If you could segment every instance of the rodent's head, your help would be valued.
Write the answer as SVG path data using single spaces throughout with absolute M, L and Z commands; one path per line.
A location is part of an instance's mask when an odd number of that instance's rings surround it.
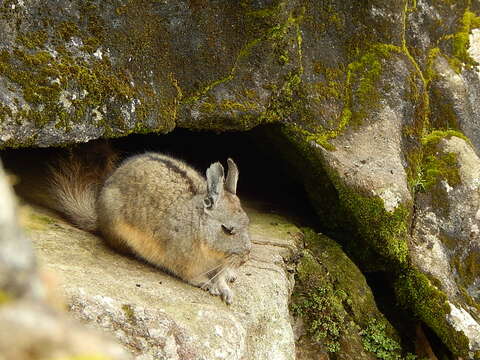
M 232 159 L 228 159 L 228 172 L 226 178 L 224 176 L 224 168 L 219 162 L 213 163 L 207 170 L 207 192 L 202 202 L 203 210 L 203 237 L 209 250 L 213 250 L 220 255 L 224 255 L 232 265 L 239 265 L 247 260 L 251 247 L 251 243 L 248 230 L 249 218 L 242 208 L 239 198 L 236 195 L 236 190 L 239 172 L 237 167 Z

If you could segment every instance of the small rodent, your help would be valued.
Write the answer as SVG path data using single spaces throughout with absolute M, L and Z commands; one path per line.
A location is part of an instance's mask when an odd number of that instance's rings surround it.
M 252 248 L 248 230 L 249 220 L 236 194 L 239 171 L 233 159 L 228 159 L 228 171 L 225 177 L 223 165 L 218 162 L 212 163 L 206 172 L 206 178 L 182 161 L 160 153 L 148 152 L 125 159 L 118 167 L 109 159 L 95 165 L 75 155 L 61 161 L 50 169 L 49 191 L 53 200 L 50 205 L 65 215 L 80 228 L 93 232 L 100 232 L 110 245 L 121 252 L 135 254 L 150 263 L 166 270 L 193 285 L 209 291 L 213 295 L 220 295 L 228 305 L 233 301 L 233 293 L 228 283 L 234 281 L 236 268 L 246 261 Z

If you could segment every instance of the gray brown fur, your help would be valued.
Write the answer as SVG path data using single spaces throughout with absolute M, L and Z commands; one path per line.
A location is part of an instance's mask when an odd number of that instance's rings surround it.
M 223 166 L 217 161 L 207 169 L 206 178 L 185 163 L 169 156 L 151 152 L 129 158 L 113 171 L 109 168 L 86 171 L 81 163 L 73 161 L 63 163 L 52 171 L 52 190 L 57 202 L 56 208 L 65 214 L 78 226 L 86 230 L 101 232 L 110 245 L 120 251 L 132 253 L 174 274 L 193 285 L 207 290 L 214 295 L 220 295 L 228 303 L 232 303 L 233 295 L 228 283 L 235 279 L 234 270 L 245 261 L 250 252 L 251 244 L 248 229 L 249 220 L 242 208 L 236 193 L 238 170 L 233 160 L 228 159 L 228 173 L 225 179 Z M 105 174 L 111 172 L 105 181 Z

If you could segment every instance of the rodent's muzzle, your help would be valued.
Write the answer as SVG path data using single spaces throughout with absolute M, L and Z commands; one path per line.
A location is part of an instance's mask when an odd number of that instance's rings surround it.
M 247 262 L 250 257 L 251 250 L 252 248 L 252 244 L 250 240 L 250 238 L 248 235 L 244 237 L 244 242 L 243 246 L 237 248 L 232 251 L 232 253 L 238 260 L 238 267 L 246 262 Z

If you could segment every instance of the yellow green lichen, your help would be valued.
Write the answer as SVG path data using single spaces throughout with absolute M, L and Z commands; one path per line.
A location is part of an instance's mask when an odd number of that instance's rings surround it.
M 72 22 L 61 22 L 57 27 L 57 33 L 59 37 L 65 41 L 69 41 L 72 37 L 76 37 L 80 36 L 80 30 L 77 24 Z
M 383 67 L 382 62 L 391 57 L 393 53 L 402 54 L 401 48 L 390 44 L 374 44 L 362 55 L 356 60 L 348 65 L 347 70 L 346 86 L 349 91 L 346 105 L 352 113 L 352 120 L 354 124 L 358 125 L 362 124 L 364 118 L 379 105 L 380 93 L 377 83 L 383 72 Z
M 384 64 L 394 53 L 401 54 L 402 49 L 394 45 L 377 43 L 370 46 L 365 52 L 358 52 L 356 60 L 348 64 L 343 70 L 341 64 L 339 68 L 327 67 L 320 62 L 314 63 L 314 71 L 324 76 L 325 81 L 316 83 L 308 89 L 304 90 L 308 92 L 313 99 L 322 103 L 327 102 L 333 102 L 343 106 L 337 118 L 331 118 L 327 124 L 322 125 L 317 122 L 312 121 L 313 116 L 303 109 L 301 104 L 293 108 L 301 118 L 300 124 L 302 128 L 301 132 L 306 136 L 328 150 L 333 150 L 334 148 L 329 141 L 343 133 L 348 127 L 353 125 L 358 126 L 362 124 L 367 116 L 380 105 L 380 91 L 378 87 L 378 82 L 384 70 Z M 280 108 L 287 108 L 282 103 Z
M 17 122 L 31 121 L 40 127 L 53 121 L 56 127 L 68 131 L 73 124 L 89 120 L 104 130 L 104 135 L 109 136 L 114 134 L 111 128 L 120 128 L 124 135 L 134 130 L 143 132 L 147 131 L 145 124 L 148 120 L 148 130 L 159 130 L 167 131 L 172 128 L 179 104 L 176 98 L 158 100 L 158 89 L 153 89 L 151 83 L 135 81 L 122 59 L 114 64 L 109 61 L 109 54 L 101 48 L 100 44 L 108 43 L 105 48 L 120 39 L 119 33 L 113 32 L 107 42 L 105 34 L 109 31 L 106 24 L 100 16 L 98 7 L 103 5 L 90 1 L 83 1 L 78 7 L 82 21 L 78 22 L 65 21 L 59 22 L 49 17 L 48 13 L 41 20 L 36 31 L 20 32 L 11 51 L 0 53 L 0 76 L 6 78 L 9 86 L 18 86 L 23 97 L 15 98 L 9 109 L 2 107 L 0 111 L 0 121 L 6 118 Z M 143 40 L 135 39 L 135 31 L 128 34 L 133 40 L 122 44 L 152 44 L 151 38 L 158 32 L 152 30 L 149 22 Z M 138 8 L 132 1 L 126 8 Z M 126 129 L 126 120 L 130 120 L 129 125 L 135 127 Z M 14 141 L 8 140 L 9 145 L 17 146 Z M 168 97 L 169 92 L 162 89 L 162 93 Z M 138 53 L 145 53 L 146 49 L 138 49 Z M 152 124 L 156 124 L 156 129 L 152 129 Z M 173 84 L 170 88 L 175 92 Z M 73 43 L 72 38 L 78 38 Z
M 28 53 L 17 49 L 11 53 L 5 50 L 0 53 L 0 73 L 10 81 L 20 86 L 22 90 L 24 99 L 31 106 L 18 112 L 16 116 L 32 119 L 39 127 L 53 120 L 68 127 L 68 121 L 83 121 L 87 110 L 104 105 L 108 96 L 115 94 L 121 101 L 129 102 L 135 93 L 127 78 L 113 72 L 112 66 L 108 59 L 98 59 L 88 63 L 81 59 L 65 54 L 55 57 L 46 51 L 38 51 L 34 53 Z M 76 95 L 70 96 L 73 92 Z
M 475 283 L 475 281 L 480 275 L 480 253 L 478 250 L 472 249 L 467 254 L 463 256 L 457 255 L 454 259 L 454 265 L 459 275 L 459 279 L 464 287 L 468 287 Z M 477 307 L 480 307 L 480 304 L 477 304 Z
M 279 62 L 284 65 L 290 62 L 289 54 L 282 45 L 285 39 L 293 27 L 299 33 L 298 24 L 301 15 L 295 16 L 291 15 L 283 22 L 272 26 L 261 36 L 253 39 L 244 45 L 240 50 L 237 55 L 233 66 L 227 75 L 208 84 L 194 94 L 181 99 L 181 103 L 186 104 L 191 104 L 199 101 L 216 87 L 221 84 L 232 81 L 235 77 L 241 63 L 244 60 L 250 55 L 253 48 L 265 42 L 270 41 L 274 44 L 274 54 L 276 54 Z M 265 122 L 280 121 L 286 118 L 291 113 L 290 104 L 294 89 L 300 83 L 300 79 L 297 73 L 291 72 L 286 78 L 284 84 L 279 90 L 279 94 L 272 96 L 275 98 L 270 104 L 267 109 L 259 118 L 257 122 Z M 245 123 L 245 119 L 253 120 L 248 114 L 244 114 L 244 112 L 259 110 L 258 105 L 250 100 L 241 103 L 237 101 L 223 100 L 217 103 L 216 101 L 206 102 L 202 102 L 200 110 L 211 113 L 218 111 L 230 111 L 235 110 L 234 117 L 235 121 L 240 124 Z M 251 16 L 256 17 L 271 17 L 274 13 L 283 2 L 268 10 L 264 9 L 261 11 L 246 12 Z M 245 2 L 241 5 L 247 6 Z

